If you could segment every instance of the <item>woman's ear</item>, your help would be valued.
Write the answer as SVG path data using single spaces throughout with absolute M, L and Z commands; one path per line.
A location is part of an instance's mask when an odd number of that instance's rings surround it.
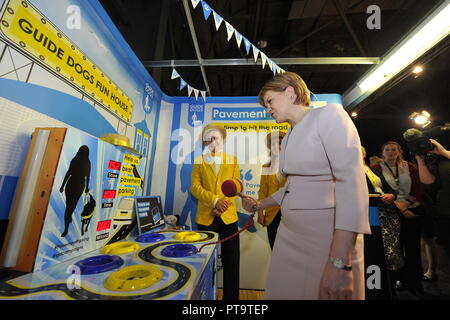
M 297 96 L 293 87 L 292 86 L 288 86 L 285 91 L 285 92 L 287 96 L 292 102 L 295 101 L 295 100 Z

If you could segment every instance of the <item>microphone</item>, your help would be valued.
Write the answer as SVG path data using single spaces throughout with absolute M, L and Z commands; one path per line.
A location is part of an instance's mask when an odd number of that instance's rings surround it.
M 233 197 L 238 196 L 243 198 L 243 183 L 238 179 L 228 179 L 230 180 L 225 180 L 222 184 L 221 188 L 223 193 L 226 197 Z M 230 239 L 236 236 L 240 233 L 247 229 L 252 225 L 252 221 L 255 214 L 257 210 L 256 206 L 253 207 L 253 212 L 250 216 L 247 223 L 242 229 L 235 233 L 223 239 L 213 242 L 207 243 L 201 246 L 197 251 L 198 254 L 201 251 L 203 247 L 214 244 L 221 243 Z
M 225 196 L 230 197 L 238 196 L 242 199 L 244 195 L 242 194 L 243 190 L 243 184 L 241 180 L 237 179 L 230 179 L 223 182 L 221 187 L 222 191 Z M 252 216 L 256 213 L 257 209 L 258 208 L 255 204 L 252 208 L 253 213 Z
M 238 196 L 242 198 L 243 185 L 240 179 L 230 179 L 223 182 L 221 187 L 222 191 L 225 196 L 230 197 Z

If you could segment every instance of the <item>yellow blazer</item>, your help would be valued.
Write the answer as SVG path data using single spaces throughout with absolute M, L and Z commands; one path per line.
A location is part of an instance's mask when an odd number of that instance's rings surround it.
M 258 194 L 259 201 L 260 200 L 264 199 L 270 196 L 276 192 L 282 187 L 283 187 L 287 180 L 287 178 L 283 176 L 281 183 L 280 183 L 276 174 L 272 174 L 270 175 L 262 175 L 260 182 L 260 188 Z M 265 218 L 264 220 L 266 225 L 270 225 L 280 209 L 279 205 L 265 210 Z M 268 165 L 264 165 L 263 167 L 268 167 Z
M 222 161 L 218 174 L 216 174 L 215 165 L 213 161 L 207 161 L 209 155 L 203 155 L 196 158 L 194 164 L 191 179 L 191 185 L 190 190 L 193 196 L 199 200 L 196 218 L 196 223 L 208 226 L 213 222 L 214 216 L 212 212 L 216 198 L 222 199 L 226 198 L 221 189 L 222 184 L 225 180 L 232 179 L 240 179 L 240 170 L 236 157 L 222 153 Z M 235 197 L 227 198 L 229 205 L 228 209 L 220 216 L 225 224 L 235 223 L 238 219 L 235 201 Z

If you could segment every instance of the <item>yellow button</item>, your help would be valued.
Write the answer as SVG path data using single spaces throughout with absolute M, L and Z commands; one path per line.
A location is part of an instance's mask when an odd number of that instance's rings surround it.
M 143 289 L 148 287 L 158 282 L 163 276 L 163 272 L 157 267 L 153 265 L 132 265 L 134 266 L 129 266 L 112 273 L 111 275 L 107 277 L 104 283 L 105 288 L 114 291 L 133 291 Z
M 120 242 L 116 243 L 113 243 L 104 247 L 101 249 L 101 253 L 106 254 L 114 255 L 121 254 L 130 253 L 135 251 L 139 249 L 139 245 L 137 243 L 131 242 Z
M 175 239 L 185 241 L 193 241 L 198 240 L 201 238 L 201 234 L 197 232 L 188 231 L 184 231 L 182 232 L 178 232 L 174 237 Z

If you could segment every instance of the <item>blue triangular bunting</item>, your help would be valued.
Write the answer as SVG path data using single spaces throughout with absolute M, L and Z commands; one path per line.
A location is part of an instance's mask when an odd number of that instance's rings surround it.
M 248 55 L 250 50 L 251 44 L 249 40 L 247 38 L 243 37 L 245 47 L 247 55 Z
M 184 80 L 180 77 L 181 82 L 180 80 L 180 86 L 179 90 L 181 91 L 187 84 Z
M 211 7 L 206 3 L 207 2 L 202 1 L 202 6 L 205 20 L 207 20 L 210 15 L 212 11 Z

